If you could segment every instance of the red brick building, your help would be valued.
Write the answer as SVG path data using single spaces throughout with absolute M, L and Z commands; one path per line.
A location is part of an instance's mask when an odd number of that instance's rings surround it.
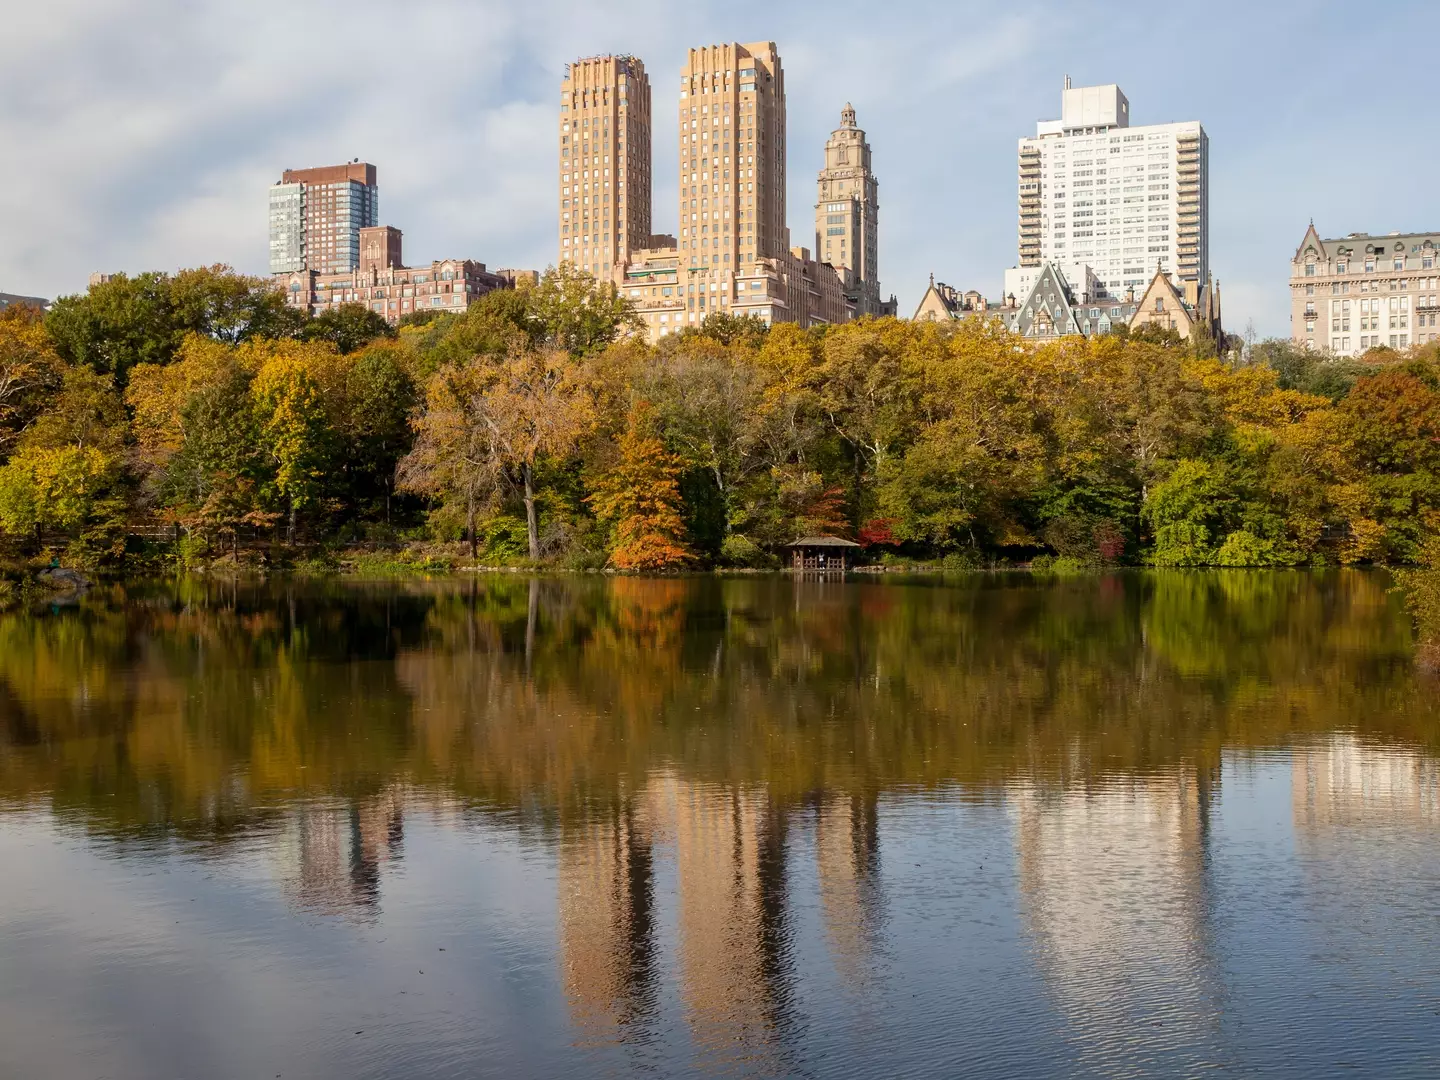
M 348 303 L 364 304 L 394 324 L 406 315 L 420 311 L 463 312 L 470 303 L 494 289 L 512 288 L 521 281 L 538 277 L 535 271 L 487 270 L 485 264 L 471 260 L 437 260 L 426 266 L 408 267 L 403 265 L 401 231 L 391 226 L 375 226 L 359 230 L 359 264 L 354 271 L 324 274 L 311 271 L 299 271 L 275 276 L 290 304 L 315 316 Z

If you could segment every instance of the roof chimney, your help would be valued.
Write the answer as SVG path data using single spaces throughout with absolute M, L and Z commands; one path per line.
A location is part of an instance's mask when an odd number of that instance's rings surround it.
M 1072 89 L 1071 77 L 1067 74 L 1064 79 L 1064 89 L 1068 90 Z

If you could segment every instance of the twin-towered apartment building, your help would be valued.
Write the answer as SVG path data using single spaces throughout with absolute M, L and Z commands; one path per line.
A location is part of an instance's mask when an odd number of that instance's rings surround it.
M 652 89 L 643 62 L 634 56 L 596 56 L 571 63 L 562 82 L 558 137 L 559 185 L 557 214 L 559 259 L 615 284 L 632 300 L 652 340 L 700 323 L 710 314 L 755 315 L 767 322 L 836 323 L 865 314 L 894 313 L 894 303 L 880 301 L 877 264 L 878 183 L 871 168 L 871 150 L 848 103 L 826 149 L 826 165 L 818 177 L 814 250 L 791 246 L 786 210 L 787 148 L 785 74 L 774 42 L 714 45 L 690 50 L 679 80 L 678 112 L 677 217 L 673 234 L 653 232 Z

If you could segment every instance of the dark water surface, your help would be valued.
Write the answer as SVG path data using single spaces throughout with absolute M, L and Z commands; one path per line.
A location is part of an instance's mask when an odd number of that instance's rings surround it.
M 1172 573 L 1046 581 L 988 576 L 939 581 L 492 579 L 376 585 L 191 581 L 97 592 L 76 607 L 0 617 L 0 1076 L 7 1077 L 932 1076 L 1440 1076 L 1440 685 L 1415 667 L 1409 623 L 1383 574 Z

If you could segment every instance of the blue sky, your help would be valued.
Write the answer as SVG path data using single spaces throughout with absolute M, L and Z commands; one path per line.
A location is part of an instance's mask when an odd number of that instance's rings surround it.
M 5 6 L 0 55 L 0 291 L 52 296 L 82 289 L 91 270 L 145 270 L 224 262 L 251 273 L 266 272 L 266 189 L 284 169 L 362 158 L 379 167 L 381 220 L 404 230 L 407 262 L 466 256 L 494 266 L 542 267 L 555 260 L 555 115 L 563 64 L 580 55 L 630 51 L 645 60 L 655 96 L 655 230 L 673 232 L 676 86 L 686 47 L 728 41 L 775 40 L 787 71 L 791 241 L 813 245 L 814 178 L 843 103 L 852 101 L 873 145 L 881 195 L 881 287 L 912 311 L 929 276 L 998 297 L 1003 269 L 1016 261 L 1015 141 L 1058 113 L 1063 76 L 1080 85 L 1117 81 L 1130 99 L 1135 124 L 1199 119 L 1211 137 L 1211 267 L 1222 285 L 1227 328 L 1286 335 L 1288 262 L 1312 215 L 1323 234 L 1440 229 L 1434 192 L 1440 143 L 1433 134 L 1440 94 L 1422 48 L 1440 32 L 1440 4 L 1232 3 L 1143 8 L 1133 4 L 849 3 L 704 4 L 462 0 L 291 0 L 290 5 L 169 0 L 50 0 Z

